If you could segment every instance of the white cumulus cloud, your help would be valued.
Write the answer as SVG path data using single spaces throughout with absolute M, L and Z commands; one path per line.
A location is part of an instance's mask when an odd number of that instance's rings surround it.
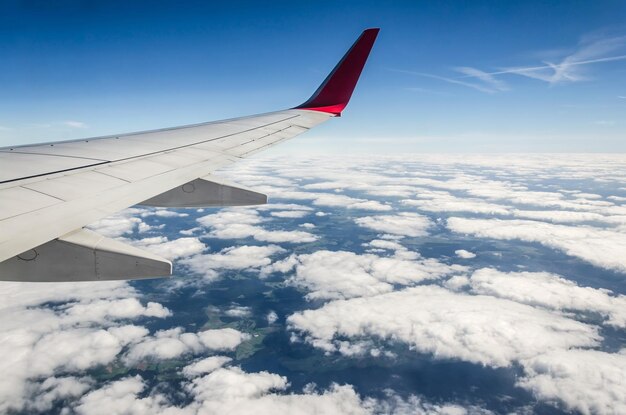
M 464 267 L 457 265 L 449 266 L 434 259 L 395 257 L 382 257 L 371 254 L 360 255 L 345 251 L 329 251 L 323 250 L 308 254 L 298 255 L 285 260 L 293 269 L 295 265 L 295 274 L 287 282 L 310 292 L 305 296 L 310 299 L 339 299 L 374 295 L 392 291 L 395 285 L 410 285 L 426 280 L 437 279 L 454 272 L 465 271 Z M 291 268 L 282 268 L 283 273 Z M 278 263 L 276 270 L 283 265 Z
M 556 350 L 522 361 L 526 375 L 518 381 L 518 385 L 530 390 L 540 399 L 547 401 L 558 401 L 569 410 L 587 414 L 621 414 L 626 413 L 626 360 L 626 349 L 622 349 L 622 353 L 607 353 L 601 351 L 572 349 L 574 350 Z
M 400 213 L 396 215 L 366 216 L 355 219 L 355 222 L 360 226 L 382 232 L 397 235 L 401 235 L 413 237 L 425 236 L 429 227 L 432 225 L 430 221 L 427 217 L 413 213 Z
M 337 335 L 352 338 L 374 337 L 402 342 L 419 352 L 432 354 L 435 358 L 452 358 L 496 367 L 507 366 L 516 361 L 534 357 L 551 350 L 598 345 L 599 337 L 595 327 L 530 306 L 488 296 L 459 294 L 434 286 L 419 286 L 376 296 L 333 301 L 316 310 L 308 310 L 291 315 L 287 320 L 291 327 L 305 334 L 308 342 L 327 351 L 338 351 Z
M 614 295 L 610 290 L 587 287 L 581 287 L 574 282 L 563 278 L 557 275 L 545 272 L 502 272 L 489 268 L 485 268 L 475 271 L 468 281 L 473 292 L 505 298 L 522 303 L 558 310 L 590 311 L 599 313 L 608 319 L 607 323 L 618 327 L 626 327 L 626 296 L 620 295 Z
M 560 250 L 569 255 L 577 257 L 600 267 L 619 271 L 626 272 L 626 256 L 623 249 L 626 245 L 626 233 L 583 226 L 570 226 L 551 224 L 537 221 L 517 220 L 481 219 L 449 218 L 447 222 L 448 228 L 455 232 L 475 235 L 481 237 L 509 240 L 514 239 L 531 242 L 536 242 L 546 246 Z

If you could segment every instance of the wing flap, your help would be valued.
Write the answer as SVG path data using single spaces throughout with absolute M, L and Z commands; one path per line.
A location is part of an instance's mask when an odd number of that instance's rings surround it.
M 142 202 L 142 205 L 158 207 L 191 208 L 258 205 L 267 203 L 267 196 L 242 186 L 212 175 L 209 175 L 203 178 L 194 180 L 183 185 L 175 188 Z
M 92 231 L 82 229 L 46 243 L 0 263 L 0 280 L 11 281 L 44 282 L 79 281 L 93 281 L 150 278 L 170 276 L 172 267 L 171 262 L 161 257 L 115 240 L 104 237 Z

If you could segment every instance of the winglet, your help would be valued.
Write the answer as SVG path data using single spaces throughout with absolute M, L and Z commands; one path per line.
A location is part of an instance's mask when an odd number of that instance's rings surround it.
M 365 30 L 332 71 L 312 96 L 306 102 L 295 108 L 325 112 L 339 116 L 348 103 L 379 31 L 378 27 Z

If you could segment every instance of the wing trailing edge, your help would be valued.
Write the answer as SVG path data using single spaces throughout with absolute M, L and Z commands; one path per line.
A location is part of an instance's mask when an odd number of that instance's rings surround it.
M 8 260 L 0 262 L 0 280 L 7 281 L 38 282 L 59 282 L 139 279 L 171 276 L 172 262 L 158 256 L 121 242 L 108 238 L 86 229 L 80 229 L 25 252 Z
M 213 175 L 209 175 L 202 178 L 191 181 L 140 203 L 141 205 L 157 207 L 188 208 L 220 207 L 233 206 L 246 206 L 266 204 L 268 199 L 266 195 L 228 181 Z

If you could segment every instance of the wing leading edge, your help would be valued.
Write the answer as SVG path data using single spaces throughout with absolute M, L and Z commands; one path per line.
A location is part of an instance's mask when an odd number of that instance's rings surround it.
M 138 204 L 169 207 L 210 206 L 236 206 L 266 203 L 266 196 L 211 175 L 217 169 L 300 134 L 332 117 L 339 116 L 348 103 L 378 33 L 378 29 L 367 29 L 359 38 L 309 100 L 293 109 L 247 117 L 166 129 L 87 139 L 0 148 L 0 280 L 23 281 L 84 281 L 171 276 L 171 264 L 164 259 L 82 229 L 86 225 L 128 207 Z

